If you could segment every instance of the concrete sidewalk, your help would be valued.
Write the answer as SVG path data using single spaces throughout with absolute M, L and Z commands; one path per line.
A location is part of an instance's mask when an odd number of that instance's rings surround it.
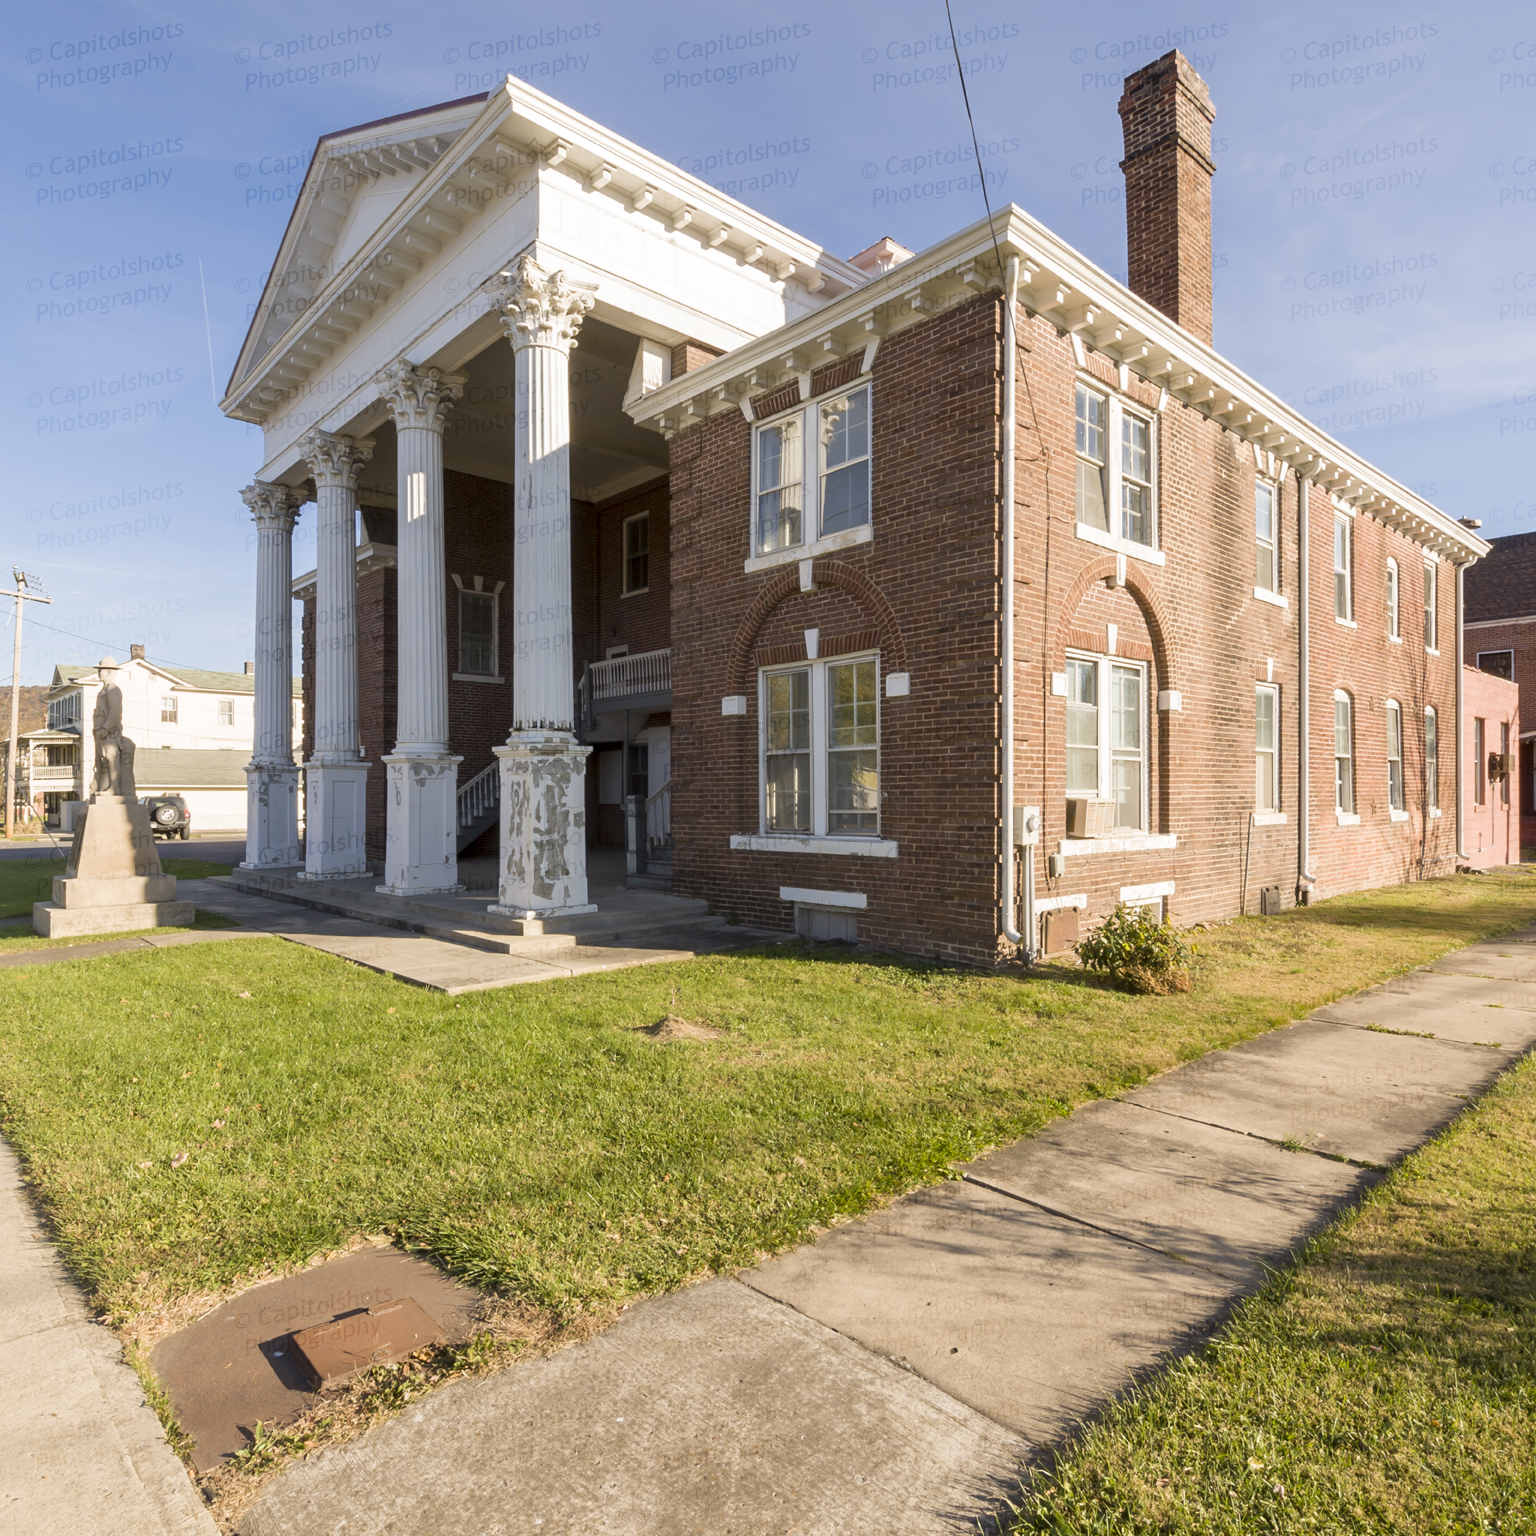
M 457 1382 L 352 1444 L 308 1458 L 275 1480 L 241 1523 L 242 1536 L 481 1536 L 690 1536 L 694 1533 L 954 1533 L 988 1528 L 1022 1461 L 1160 1362 L 1210 1336 L 1241 1297 L 1408 1150 L 1429 1139 L 1536 1042 L 1536 931 L 1472 948 L 1233 1049 L 1210 1055 L 965 1166 L 955 1182 L 918 1192 L 757 1269 L 638 1304 L 599 1339 L 490 1378 Z
M 8 1146 L 0 1141 L 0 1296 L 4 1302 L 0 1344 L 0 1530 L 23 1536 L 217 1536 L 217 1528 L 170 1447 L 115 1336 L 94 1320 L 26 1203 L 18 1162 Z

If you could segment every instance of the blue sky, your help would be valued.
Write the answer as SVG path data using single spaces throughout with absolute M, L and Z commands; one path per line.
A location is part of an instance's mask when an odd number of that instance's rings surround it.
M 250 523 L 238 495 L 262 457 L 256 428 L 225 421 L 215 407 L 319 134 L 486 89 L 509 70 L 846 256 L 887 234 L 920 249 L 982 214 L 941 0 L 869 4 L 492 6 L 313 4 L 65 5 L 14 11 L 4 49 L 12 236 L 0 257 L 13 346 L 1 565 L 18 564 L 46 579 L 55 605 L 29 611 L 23 682 L 140 642 L 165 663 L 237 670 L 249 656 L 254 576 Z M 952 0 L 995 202 L 1015 201 L 1120 278 L 1126 270 L 1117 100 L 1121 75 L 1179 45 L 1207 79 L 1214 101 L 1216 346 L 1361 453 L 1456 516 L 1480 516 L 1489 536 L 1536 528 L 1529 446 L 1536 437 L 1536 28 L 1515 4 L 1463 4 L 1448 11 L 1347 3 L 1268 8 L 1117 3 L 1051 7 Z M 730 84 L 707 77 L 723 63 L 747 66 Z

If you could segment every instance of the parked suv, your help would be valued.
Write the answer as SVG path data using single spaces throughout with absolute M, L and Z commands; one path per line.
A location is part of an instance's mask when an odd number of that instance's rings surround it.
M 184 798 L 177 795 L 145 796 L 141 802 L 148 810 L 152 830 L 155 835 L 167 837 L 178 836 L 182 840 L 189 840 L 191 833 L 191 822 L 189 809 Z

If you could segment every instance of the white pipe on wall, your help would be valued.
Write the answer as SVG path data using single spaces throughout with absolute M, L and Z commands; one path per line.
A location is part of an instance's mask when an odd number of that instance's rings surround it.
M 1026 962 L 1034 959 L 1032 849 L 1027 852 L 1025 933 L 1013 928 L 1018 860 L 1014 841 L 1016 648 L 1015 643 L 1015 462 L 1017 346 L 1015 330 L 1015 310 L 1019 272 L 1018 256 L 1010 256 L 1007 261 L 1005 292 L 1003 419 L 1002 426 L 1002 527 L 1001 658 L 1003 675 L 1001 693 L 1002 862 L 1000 932 L 1007 941 L 1023 948 Z

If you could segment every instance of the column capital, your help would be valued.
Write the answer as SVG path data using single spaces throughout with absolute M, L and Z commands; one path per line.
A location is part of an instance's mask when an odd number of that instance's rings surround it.
M 300 442 L 299 451 L 309 466 L 317 488 L 338 488 L 350 491 L 355 490 L 362 465 L 370 458 L 375 445 L 372 437 L 358 439 L 313 428 Z
M 551 347 L 570 352 L 583 317 L 594 308 L 595 284 L 569 282 L 563 270 L 549 275 L 526 253 L 512 270 L 499 274 L 488 287 L 503 327 L 515 351 L 531 346 Z
M 375 385 L 391 413 L 397 428 L 421 428 L 441 432 L 445 424 L 448 409 L 460 396 L 467 382 L 467 376 L 461 373 L 450 373 L 434 367 L 417 368 L 403 358 L 395 361 L 376 376 Z
M 269 482 L 254 481 L 240 492 L 241 498 L 249 509 L 258 528 L 289 532 L 293 527 L 302 503 L 301 493 L 292 488 Z

